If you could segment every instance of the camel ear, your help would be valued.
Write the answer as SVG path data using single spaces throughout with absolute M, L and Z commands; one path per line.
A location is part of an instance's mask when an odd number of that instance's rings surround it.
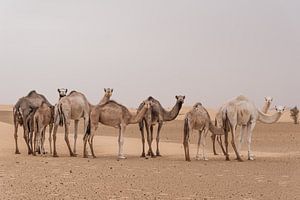
M 113 89 L 111 89 L 111 92 L 113 92 Z
M 69 89 L 66 89 L 66 94 L 68 90 Z
M 275 108 L 276 112 L 278 110 L 276 105 Z
M 286 107 L 285 105 L 283 108 L 283 112 L 286 108 Z
M 60 92 L 60 89 L 57 89 L 58 92 Z
M 106 88 L 104 88 L 104 92 L 106 92 Z
M 267 97 L 264 97 L 265 101 L 267 101 Z
M 185 99 L 185 96 L 183 96 L 183 99 Z
M 175 98 L 178 99 L 178 96 L 176 94 Z

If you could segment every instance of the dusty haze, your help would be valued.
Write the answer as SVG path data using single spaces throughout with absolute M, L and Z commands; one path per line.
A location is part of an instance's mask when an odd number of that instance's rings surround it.
M 135 107 L 150 94 L 159 99 L 164 106 L 173 106 L 176 94 L 183 94 L 187 96 L 186 105 L 193 105 L 197 100 L 210 107 L 217 107 L 228 99 L 243 93 L 255 101 L 257 105 L 261 105 L 264 96 L 269 95 L 275 97 L 275 104 L 283 104 L 292 107 L 300 102 L 299 88 L 300 56 L 300 1 L 275 1 L 271 0 L 259 1 L 143 1 L 139 0 L 133 1 L 19 1 L 12 0 L 8 1 L 0 1 L 0 39 L 1 93 L 0 104 L 11 104 L 16 102 L 18 97 L 26 95 L 31 88 L 45 94 L 53 104 L 57 101 L 57 87 L 66 87 L 84 92 L 92 103 L 98 102 L 104 87 L 114 87 L 113 98 L 131 107 Z

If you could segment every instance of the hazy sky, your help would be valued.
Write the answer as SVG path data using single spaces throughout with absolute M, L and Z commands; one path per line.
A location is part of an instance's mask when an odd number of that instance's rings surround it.
M 264 96 L 269 95 L 275 97 L 275 104 L 283 104 L 289 106 L 300 105 L 300 0 L 209 0 L 205 1 L 171 0 L 131 0 L 66 1 L 60 0 L 43 1 L 15 0 L 0 0 L 0 66 L 1 72 L 0 92 L 0 104 L 15 103 L 19 97 L 26 95 L 32 89 L 45 94 L 52 103 L 56 103 L 58 98 L 57 87 L 64 87 L 84 92 L 91 103 L 96 104 L 102 96 L 104 87 L 114 87 L 113 99 L 130 107 L 135 107 L 150 94 L 160 100 L 164 106 L 169 107 L 175 103 L 175 95 L 186 94 L 186 104 L 191 105 L 199 101 L 209 107 L 216 107 L 236 95 L 243 94 L 254 100 L 259 107 L 262 103 Z

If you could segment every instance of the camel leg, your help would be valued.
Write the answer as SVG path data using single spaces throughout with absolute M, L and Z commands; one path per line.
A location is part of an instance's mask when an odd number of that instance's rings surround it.
M 145 157 L 145 142 L 144 127 L 144 120 L 142 120 L 139 124 L 139 128 L 141 133 L 142 145 L 142 153 L 140 157 Z
M 225 155 L 226 155 L 225 149 L 224 149 L 222 141 L 222 136 L 217 136 L 217 141 L 219 144 L 222 150 L 224 156 Z
M 28 154 L 32 154 L 30 153 L 32 152 L 29 144 L 29 130 L 28 132 L 27 128 L 24 127 L 24 132 L 23 136 L 27 146 L 28 150 Z M 24 126 L 26 126 L 25 124 Z
M 88 154 L 87 152 L 86 145 L 90 137 L 93 136 L 95 130 L 96 132 L 97 128 L 98 127 L 93 127 L 92 123 L 90 128 L 91 130 L 90 135 L 86 133 L 85 134 L 83 138 L 83 145 L 84 143 L 83 152 L 83 156 L 84 158 L 88 158 Z M 92 148 L 91 145 L 90 148 Z M 92 149 L 91 150 L 92 152 Z
M 236 127 L 236 125 L 234 126 L 231 125 L 230 128 L 231 126 L 231 132 L 232 136 L 231 143 L 234 150 L 237 158 L 235 158 L 239 161 L 243 161 L 240 156 L 235 144 Z
M 75 157 L 75 155 L 72 151 L 69 140 L 69 132 L 70 122 L 66 122 L 65 125 L 65 141 L 67 144 L 69 151 L 71 157 Z
M 215 140 L 216 142 L 217 136 L 214 134 L 211 135 L 211 136 L 213 147 L 213 151 L 214 155 L 218 155 L 216 151 L 215 144 Z
M 79 120 L 75 120 L 74 123 L 74 145 L 73 152 L 76 156 L 76 144 L 78 133 L 78 128 Z M 86 122 L 84 122 L 85 127 L 86 126 Z M 86 128 L 83 129 L 86 130 Z
M 185 155 L 185 160 L 190 162 L 191 161 L 189 153 L 189 132 L 188 128 L 187 131 L 185 128 L 184 132 L 184 136 L 183 143 Z
M 225 135 L 225 152 L 226 152 L 225 156 L 227 161 L 231 160 L 229 159 L 228 146 L 228 142 L 229 144 L 228 139 L 228 133 L 226 130 Z
M 200 147 L 202 134 L 202 130 L 197 131 L 199 132 L 198 142 L 197 145 L 197 149 L 196 160 L 200 160 L 201 159 L 200 156 L 200 152 L 199 154 L 200 150 Z
M 90 136 L 88 142 L 89 140 L 89 144 L 93 158 L 96 158 L 94 151 L 93 144 L 94 135 L 92 135 Z
M 149 148 L 148 151 L 147 156 L 155 157 L 155 156 L 152 149 L 153 132 L 153 125 L 148 125 L 150 124 L 146 123 L 147 139 L 148 144 Z
M 45 141 L 46 127 L 44 127 L 42 133 L 41 138 L 40 142 L 41 140 L 41 152 L 42 154 L 46 154 L 46 152 L 44 146 Z
M 50 124 L 49 127 L 49 140 L 50 154 L 52 154 L 52 137 L 51 136 L 53 128 L 53 124 Z
M 122 124 L 120 126 L 119 132 L 119 136 L 118 140 L 119 148 L 118 159 L 126 159 L 126 157 L 124 155 L 123 151 L 124 137 L 124 133 L 126 129 L 126 126 Z
M 251 143 L 253 130 L 256 124 L 256 122 L 251 122 L 251 124 L 249 124 L 247 128 L 248 136 L 247 140 L 248 144 L 248 160 L 254 160 L 254 155 L 252 154 L 251 147 Z
M 162 122 L 159 122 L 158 127 L 156 139 L 157 148 L 156 152 L 156 156 L 160 156 L 161 158 L 161 155 L 159 149 L 160 134 L 161 129 L 163 124 Z
M 54 126 L 53 137 L 53 157 L 58 157 L 56 149 L 56 136 L 58 127 L 59 126 L 55 124 Z
M 34 132 L 34 140 L 33 153 L 32 152 L 33 156 L 36 156 L 37 146 L 37 144 L 38 140 L 37 142 L 38 138 L 39 130 L 38 130 Z
M 202 152 L 203 160 L 208 160 L 208 158 L 206 156 L 205 151 L 206 141 L 206 137 L 208 133 L 209 129 L 207 127 L 206 129 L 205 127 L 204 132 L 205 133 L 201 134 L 201 140 Z
M 242 124 L 239 137 L 239 141 L 237 149 L 240 155 L 241 155 L 241 150 L 244 139 L 244 136 L 247 129 L 247 126 L 243 125 Z
M 17 143 L 18 137 L 18 122 L 15 121 L 14 124 L 14 133 L 15 145 L 16 149 L 15 150 L 15 154 L 20 154 L 20 152 L 18 146 L 18 141 Z

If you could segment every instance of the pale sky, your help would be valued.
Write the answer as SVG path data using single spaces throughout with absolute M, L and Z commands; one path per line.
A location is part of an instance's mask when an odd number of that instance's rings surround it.
M 300 105 L 300 0 L 209 0 L 205 1 L 171 0 L 122 0 L 118 1 L 108 0 L 91 1 L 61 0 L 42 1 L 38 0 L 0 0 L 0 66 L 1 72 L 0 92 L 0 104 L 14 104 L 18 98 L 27 94 L 30 90 L 34 89 L 43 94 L 54 104 L 58 98 L 57 88 L 62 87 L 83 92 L 92 104 L 96 104 L 103 95 L 103 87 L 114 87 L 113 99 L 129 107 L 137 107 L 140 102 L 150 95 L 160 100 L 164 106 L 169 107 L 175 103 L 175 95 L 186 95 L 186 105 L 192 105 L 196 102 L 201 102 L 208 107 L 217 107 L 227 100 L 240 94 L 246 95 L 259 106 L 263 103 L 264 96 L 274 96 L 275 104 L 289 106 Z

